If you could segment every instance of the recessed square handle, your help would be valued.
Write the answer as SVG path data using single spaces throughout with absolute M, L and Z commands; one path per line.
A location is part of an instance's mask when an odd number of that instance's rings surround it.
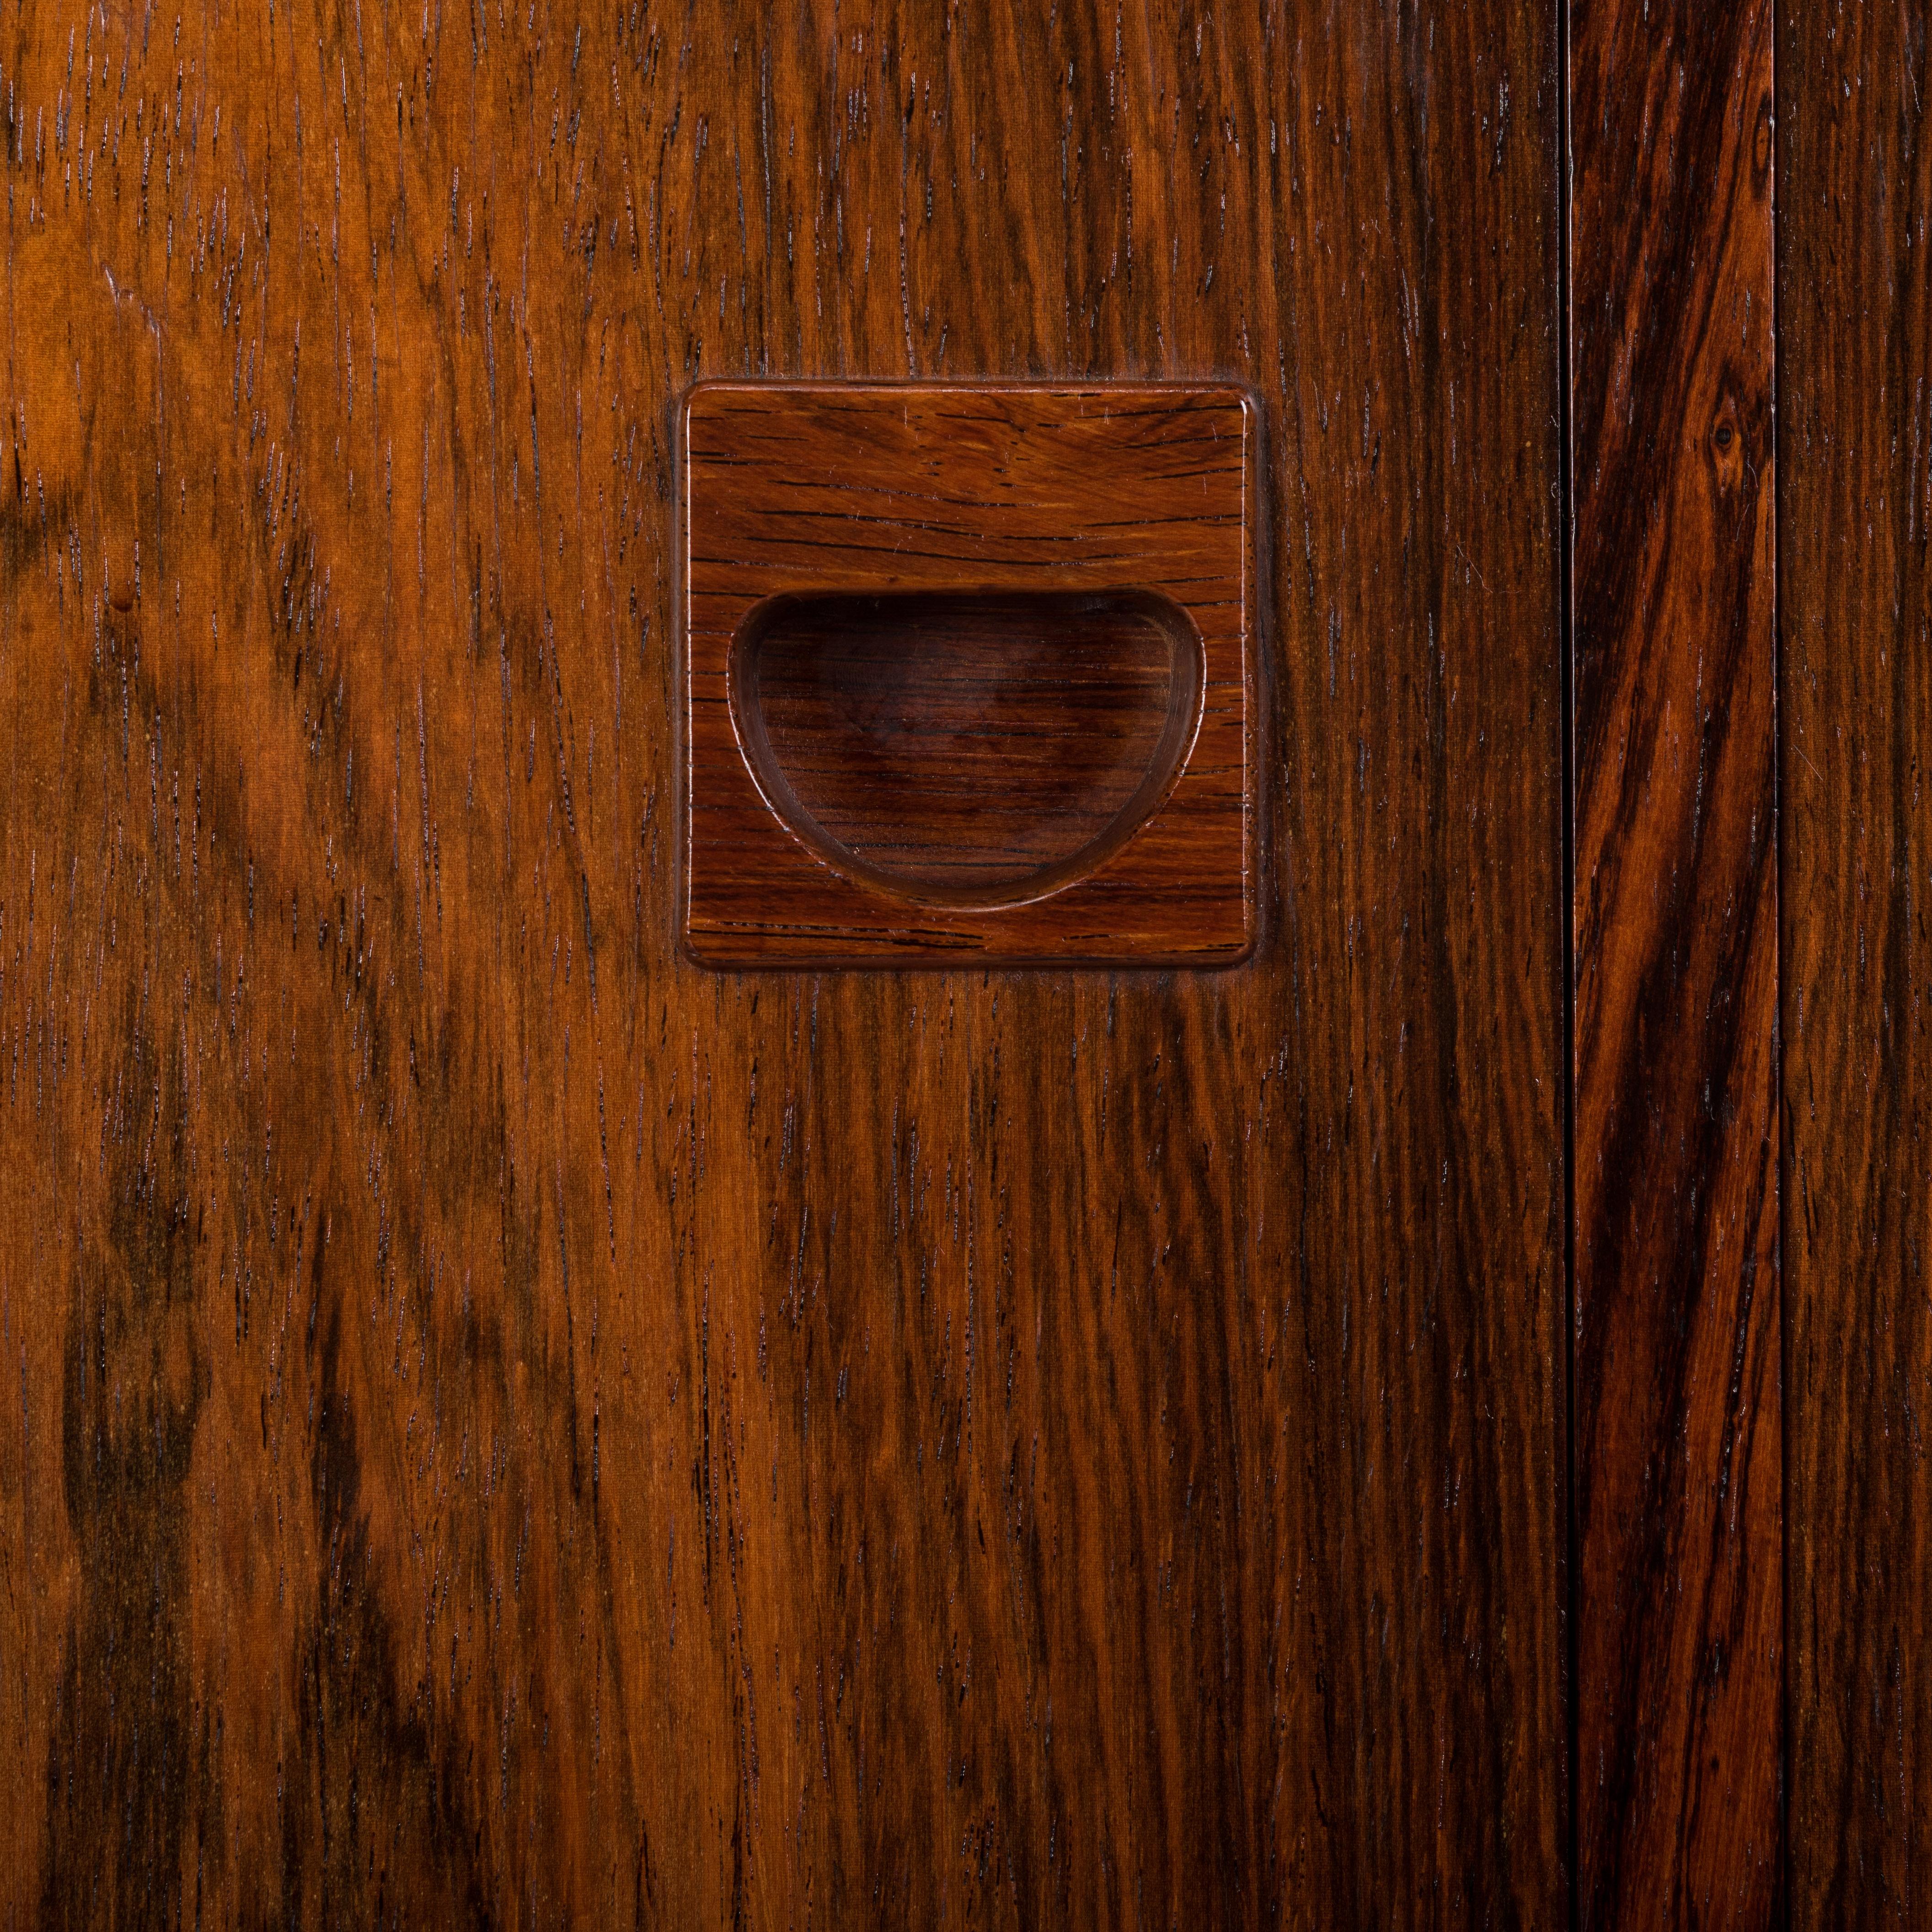
M 1244 958 L 1253 944 L 1256 403 L 1234 385 L 930 386 L 709 382 L 692 391 L 683 415 L 684 940 L 693 957 L 719 966 L 1094 963 L 1214 966 Z

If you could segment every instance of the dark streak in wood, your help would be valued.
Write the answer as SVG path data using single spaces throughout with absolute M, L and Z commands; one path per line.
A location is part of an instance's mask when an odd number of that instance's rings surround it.
M 1767 0 L 1638 5 L 1625 0 L 1574 0 L 1570 8 L 1574 496 L 1575 1325 L 1574 1351 L 1578 1923 L 1585 1927 L 1773 1924 L 1780 1899 L 1780 1498 L 1777 1142 L 1771 19 Z

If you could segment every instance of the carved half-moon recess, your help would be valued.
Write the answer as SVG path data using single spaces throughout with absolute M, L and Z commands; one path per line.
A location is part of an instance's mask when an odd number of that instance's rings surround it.
M 1186 760 L 1200 721 L 1204 675 L 1202 638 L 1186 612 L 1152 591 L 1021 594 L 968 591 L 784 596 L 767 599 L 748 614 L 734 643 L 729 682 L 737 735 L 766 802 L 794 832 L 837 870 L 912 900 L 938 905 L 993 907 L 1036 899 L 1091 872 L 1127 842 L 1164 800 Z

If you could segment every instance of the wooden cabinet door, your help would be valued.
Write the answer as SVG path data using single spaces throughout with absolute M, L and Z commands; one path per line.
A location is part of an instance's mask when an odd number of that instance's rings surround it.
M 0 462 L 0 1924 L 1911 1925 L 1924 1916 L 1928 1739 L 1921 918 L 1928 821 L 1924 34 L 1903 10 L 1840 21 L 1766 0 L 1264 7 L 626 4 L 605 10 L 22 1 L 2 22 L 7 462 Z M 774 812 L 763 872 L 732 842 L 837 723 L 808 680 L 709 819 L 694 813 L 693 598 L 724 584 L 783 678 L 841 626 L 899 704 L 938 707 L 988 801 L 972 864 L 1060 865 L 1024 916 L 853 941 L 840 892 L 785 902 L 770 881 L 818 878 Z M 1033 472 L 1027 553 L 1083 651 L 1142 626 L 1141 670 L 1083 680 L 1060 772 L 901 646 L 938 626 L 983 668 L 1021 594 L 1010 555 L 957 580 L 906 560 L 1018 472 L 943 407 L 862 582 L 854 450 L 886 446 L 880 385 L 1029 385 L 1076 412 L 1192 394 L 1245 416 L 1236 508 L 1152 495 L 1132 464 Z M 740 385 L 852 382 L 879 416 L 739 476 L 712 447 L 710 521 L 693 518 L 686 411 Z M 1236 678 L 1212 878 L 1162 855 L 1140 898 L 1054 903 L 1142 834 Z M 1075 852 L 1030 830 L 1148 679 L 1182 679 Z M 1243 530 L 1224 580 L 1189 547 L 1218 517 Z M 760 601 L 798 581 L 846 596 L 800 614 Z
M 805 10 L 243 8 L 164 16 L 46 0 L 0 36 L 10 131 L 4 842 L 4 1618 L 10 1922 L 793 1923 L 1540 1922 L 1560 1892 L 1563 950 L 1557 24 L 1553 10 Z M 672 470 L 676 406 L 698 376 L 1235 378 L 1259 399 L 1267 501 L 1258 948 L 1231 970 L 714 970 L 676 944 Z

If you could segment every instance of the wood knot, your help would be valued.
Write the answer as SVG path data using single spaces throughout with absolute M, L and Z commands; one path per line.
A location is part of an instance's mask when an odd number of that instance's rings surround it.
M 1718 488 L 1727 494 L 1739 488 L 1744 480 L 1745 442 L 1734 398 L 1726 394 L 1722 400 L 1709 432 L 1709 442 Z

